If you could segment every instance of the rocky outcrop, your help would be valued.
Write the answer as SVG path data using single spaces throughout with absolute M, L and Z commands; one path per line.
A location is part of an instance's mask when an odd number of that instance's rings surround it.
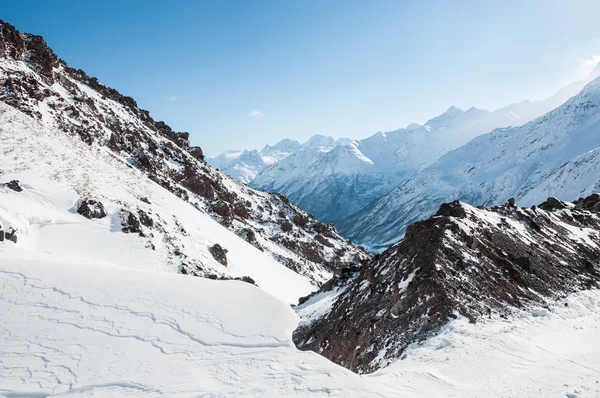
M 104 206 L 101 202 L 93 199 L 85 199 L 80 202 L 77 208 L 77 212 L 83 216 L 89 219 L 98 219 L 103 218 L 107 216 Z
M 121 227 L 122 232 L 127 233 L 142 233 L 140 221 L 137 216 L 133 213 L 129 211 L 123 210 L 120 215 L 121 217 L 121 223 L 122 229 Z
M 316 351 L 337 363 L 359 373 L 371 372 L 400 357 L 408 345 L 419 342 L 438 332 L 449 320 L 462 316 L 473 322 L 485 317 L 504 317 L 521 308 L 540 305 L 567 293 L 599 286 L 600 273 L 596 266 L 600 261 L 600 219 L 598 213 L 598 195 L 593 196 L 571 203 L 561 202 L 565 207 L 556 211 L 556 204 L 551 205 L 552 211 L 536 208 L 521 208 L 509 203 L 489 209 L 479 209 L 459 202 L 445 203 L 434 217 L 409 225 L 404 239 L 345 278 L 338 277 L 324 285 L 321 290 L 298 307 L 299 314 L 305 317 L 304 324 L 294 332 L 293 338 L 299 349 Z M 320 311 L 321 316 L 312 316 L 311 306 L 317 306 L 335 296 L 329 311 Z
M 220 245 L 219 244 L 215 244 L 210 247 L 209 246 L 209 250 L 214 259 L 221 264 L 225 266 L 228 264 L 227 257 L 226 255 L 228 251 Z
M 190 145 L 190 135 L 186 132 L 176 132 L 164 122 L 154 120 L 146 110 L 140 109 L 134 99 L 100 83 L 96 78 L 88 76 L 84 71 L 72 68 L 54 54 L 41 37 L 20 33 L 10 25 L 0 21 L 0 99 L 43 123 L 51 124 L 67 134 L 78 137 L 93 148 L 106 147 L 121 160 L 140 170 L 153 181 L 199 210 L 205 212 L 236 234 L 249 236 L 248 242 L 269 254 L 279 262 L 309 277 L 317 284 L 325 282 L 340 266 L 353 264 L 369 257 L 367 253 L 347 241 L 332 228 L 327 240 L 331 247 L 315 240 L 317 233 L 313 226 L 318 224 L 313 217 L 290 204 L 285 197 L 257 191 L 228 177 L 207 165 L 201 147 Z M 301 240 L 302 245 L 284 245 L 282 241 Z M 190 274 L 204 275 L 201 270 L 189 267 Z M 143 215 L 131 213 L 144 225 Z M 252 230 L 253 235 L 248 235 L 244 230 Z
M 12 190 L 16 192 L 22 192 L 23 190 L 23 189 L 20 184 L 19 181 L 15 180 L 10 181 L 10 182 L 3 184 L 4 186 L 5 187 Z

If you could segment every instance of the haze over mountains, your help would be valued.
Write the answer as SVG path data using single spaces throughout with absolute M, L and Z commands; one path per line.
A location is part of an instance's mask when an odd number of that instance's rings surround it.
M 230 151 L 207 161 L 213 166 L 258 189 L 286 194 L 292 202 L 321 220 L 345 228 L 342 220 L 360 211 L 414 174 L 431 165 L 444 154 L 465 144 L 474 138 L 499 127 L 516 126 L 522 125 L 555 108 L 580 91 L 587 82 L 600 74 L 598 67 L 586 79 L 574 82 L 547 99 L 539 101 L 523 101 L 491 112 L 473 107 L 466 111 L 453 107 L 422 125 L 412 124 L 405 128 L 385 133 L 380 132 L 362 140 L 336 139 L 316 135 L 304 144 L 286 139 L 272 147 L 267 146 L 261 151 Z

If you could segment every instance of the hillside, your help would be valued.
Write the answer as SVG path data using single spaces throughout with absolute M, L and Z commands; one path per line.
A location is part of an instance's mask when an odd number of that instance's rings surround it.
M 42 37 L 18 32 L 10 25 L 0 21 L 0 100 L 25 114 L 37 123 L 62 132 L 64 137 L 77 137 L 88 145 L 88 154 L 74 160 L 73 168 L 87 163 L 80 160 L 100 153 L 107 153 L 122 163 L 140 171 L 137 178 L 145 177 L 203 213 L 210 215 L 213 219 L 287 267 L 309 278 L 316 287 L 345 265 L 363 261 L 368 255 L 337 234 L 333 228 L 317 221 L 309 214 L 290 204 L 286 197 L 256 191 L 206 165 L 201 147 L 190 146 L 189 134 L 176 132 L 163 122 L 153 120 L 147 111 L 139 108 L 133 99 L 103 85 L 83 71 L 72 68 L 54 54 Z M 190 274 L 210 277 L 214 272 L 210 266 L 197 260 L 180 262 L 180 271 Z M 178 248 L 189 258 L 195 258 L 195 253 L 184 248 Z M 20 157 L 20 147 L 15 143 L 15 156 Z M 5 135 L 15 134 L 7 128 Z M 91 174 L 89 178 L 93 182 L 97 176 Z M 57 142 L 64 138 L 58 135 Z
M 516 206 L 513 201 L 490 209 L 476 208 L 457 201 L 442 205 L 434 217 L 412 224 L 407 230 L 405 238 L 360 268 L 332 280 L 322 287 L 320 291 L 305 299 L 297 309 L 304 321 L 294 333 L 294 340 L 299 349 L 315 351 L 341 365 L 360 373 L 370 373 L 397 361 L 411 345 L 425 341 L 438 334 L 452 319 L 463 318 L 472 323 L 483 322 L 487 319 L 514 319 L 522 310 L 531 311 L 538 307 L 545 307 L 569 293 L 599 287 L 600 275 L 598 264 L 600 259 L 600 196 L 594 195 L 569 204 L 552 198 L 536 207 L 526 208 Z

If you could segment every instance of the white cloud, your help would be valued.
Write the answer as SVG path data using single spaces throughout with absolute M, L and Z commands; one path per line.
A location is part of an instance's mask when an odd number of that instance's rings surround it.
M 583 78 L 589 75 L 592 71 L 600 62 L 600 55 L 593 55 L 590 59 L 581 60 L 579 65 L 576 71 L 578 78 Z
M 171 95 L 167 97 L 164 99 L 167 101 L 174 101 L 178 98 L 177 97 L 176 95 Z
M 262 112 L 257 110 L 252 110 L 248 115 L 255 118 L 262 118 L 267 116 Z

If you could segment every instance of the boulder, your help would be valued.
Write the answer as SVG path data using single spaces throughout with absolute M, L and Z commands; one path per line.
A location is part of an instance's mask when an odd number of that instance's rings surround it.
M 23 189 L 20 185 L 18 180 L 13 180 L 9 182 L 2 185 L 5 185 L 3 186 L 10 189 L 16 192 L 22 192 L 23 190 Z
M 107 214 L 103 205 L 101 202 L 93 199 L 86 199 L 81 201 L 77 209 L 77 213 L 78 213 L 89 219 L 98 219 L 106 217 Z
M 559 210 L 566 208 L 566 207 L 565 203 L 553 197 L 549 197 L 546 201 L 542 203 L 538 206 L 540 209 L 548 211 Z
M 466 217 L 466 213 L 460 202 L 457 200 L 450 203 L 443 203 L 440 207 L 438 211 L 434 216 L 444 216 L 449 217 L 462 218 Z
M 17 242 L 17 232 L 14 228 L 10 227 L 8 231 L 4 233 L 4 239 L 12 242 L 16 244 Z
M 215 244 L 210 247 L 209 246 L 209 250 L 214 259 L 221 264 L 225 266 L 229 265 L 228 264 L 227 257 L 226 255 L 228 251 L 220 245 L 219 244 Z
M 201 147 L 197 146 L 193 146 L 188 149 L 188 153 L 198 160 L 202 162 L 204 162 L 204 155 L 202 150 Z
M 149 228 L 151 228 L 154 226 L 154 222 L 152 218 L 145 212 L 139 208 L 138 212 L 139 220 L 141 224 Z

